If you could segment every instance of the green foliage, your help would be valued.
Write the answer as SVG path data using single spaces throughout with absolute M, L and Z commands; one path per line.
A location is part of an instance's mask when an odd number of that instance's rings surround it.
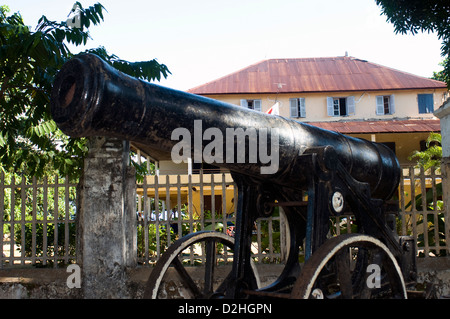
M 441 71 L 437 72 L 433 72 L 433 74 L 432 79 L 440 81 L 445 82 L 448 84 L 450 84 L 450 71 L 449 73 L 450 67 L 450 58 L 448 57 L 447 57 L 439 64 L 445 68 Z
M 47 257 L 46 263 L 51 263 L 51 259 L 69 253 L 71 257 L 75 255 L 75 225 L 74 220 L 76 212 L 76 186 L 63 187 L 64 179 L 53 177 L 46 177 L 41 180 L 11 173 L 7 173 L 2 176 L 0 183 L 7 186 L 2 190 L 3 194 L 3 206 L 2 217 L 3 233 L 14 239 L 19 251 L 27 257 Z M 69 220 L 68 226 L 68 236 L 66 239 L 66 224 L 61 222 Z M 67 253 L 65 244 L 68 240 Z M 57 224 L 55 235 L 55 220 Z M 35 238 L 32 237 L 35 232 Z
M 80 3 L 76 2 L 72 10 L 75 15 L 80 18 L 78 27 L 73 27 L 72 23 L 51 21 L 45 15 L 40 18 L 34 31 L 24 23 L 20 13 L 8 14 L 9 10 L 6 6 L 0 6 L 0 170 L 25 173 L 32 176 L 42 176 L 49 170 L 55 169 L 62 176 L 68 175 L 75 179 L 80 176 L 83 160 L 87 152 L 87 141 L 83 138 L 71 138 L 63 134 L 56 126 L 51 117 L 49 104 L 53 80 L 59 70 L 66 61 L 74 56 L 67 47 L 68 43 L 78 46 L 85 45 L 90 38 L 89 27 L 100 24 L 103 20 L 105 8 L 99 3 L 84 9 Z M 169 76 L 170 72 L 166 66 L 154 60 L 138 62 L 128 62 L 108 53 L 104 47 L 84 51 L 94 53 L 122 72 L 149 81 Z
M 407 158 L 410 160 L 417 160 L 417 165 L 424 168 L 426 170 L 432 167 L 440 167 L 441 162 L 442 158 L 442 148 L 441 144 L 442 140 L 440 133 L 431 133 L 427 139 L 426 144 L 426 150 L 422 151 L 415 151 Z
M 85 53 L 90 53 L 95 54 L 99 56 L 115 68 L 120 71 L 124 73 L 132 76 L 138 78 L 149 81 L 155 80 L 160 81 L 162 77 L 167 78 L 170 73 L 169 69 L 163 64 L 158 63 L 156 59 L 148 61 L 130 62 L 121 59 L 117 56 L 113 54 L 109 55 L 105 48 L 101 46 L 101 47 L 93 49 L 86 50 Z
M 36 223 L 35 225 L 28 223 L 23 226 L 25 231 L 21 232 L 21 225 L 15 224 L 15 239 L 19 246 L 19 251 L 24 251 L 24 255 L 27 257 L 44 257 L 44 248 L 48 259 L 47 263 L 52 263 L 52 256 L 63 256 L 67 254 L 70 256 L 75 256 L 76 248 L 76 228 L 75 223 L 71 223 L 67 224 L 69 233 L 68 244 L 68 252 L 65 251 L 66 248 L 65 243 L 66 239 L 65 234 L 65 229 L 66 225 L 62 223 L 58 223 L 57 226 L 56 240 L 55 239 L 55 223 Z M 22 232 L 24 235 L 24 246 L 22 246 Z M 44 237 L 46 238 L 47 246 L 44 246 Z M 35 238 L 33 242 L 33 231 L 35 234 Z M 35 253 L 33 256 L 33 249 Z M 55 240 L 57 244 L 55 246 Z
M 450 27 L 448 23 L 450 19 L 450 3 L 446 1 L 436 0 L 402 0 L 398 1 L 386 0 L 376 0 L 377 5 L 381 6 L 382 14 L 387 15 L 387 21 L 393 24 L 395 28 L 395 32 L 405 34 L 409 33 L 416 34 L 419 32 L 437 32 L 440 39 L 449 40 L 450 31 Z M 449 51 L 450 47 L 446 47 L 447 51 Z
M 393 24 L 396 33 L 406 34 L 410 33 L 414 35 L 420 32 L 435 32 L 442 42 L 441 51 L 441 55 L 445 58 L 443 63 L 444 69 L 440 74 L 440 80 L 444 80 L 450 88 L 450 59 L 450 2 L 439 0 L 402 0 L 398 1 L 386 0 L 376 0 L 376 4 L 380 6 L 383 14 L 387 16 L 387 21 Z
M 446 246 L 445 225 L 444 212 L 437 213 L 436 220 L 434 214 L 427 214 L 426 219 L 422 218 L 417 222 L 417 226 L 422 226 L 426 222 L 427 232 L 421 233 L 417 236 L 417 241 L 418 247 L 425 247 L 425 236 L 429 246 L 434 247 L 443 247 L 443 249 L 430 249 L 430 252 L 437 256 L 445 256 L 447 255 L 445 247 Z M 424 257 L 424 252 L 419 253 L 419 257 Z
M 154 175 L 155 173 L 155 164 L 151 162 L 148 162 L 147 160 L 140 162 L 137 157 L 139 155 L 132 153 L 131 160 L 131 165 L 135 168 L 136 174 L 136 182 L 139 183 L 143 183 L 144 179 L 147 175 Z
M 157 256 L 158 244 L 157 238 L 159 238 L 159 248 L 162 253 L 169 247 L 169 238 L 171 243 L 184 236 L 188 235 L 190 232 L 190 226 L 186 221 L 190 219 L 187 213 L 187 205 L 182 205 L 179 211 L 177 207 L 175 207 L 173 211 L 178 211 L 181 216 L 176 218 L 171 218 L 169 224 L 167 221 L 161 220 L 158 228 L 153 221 L 145 226 L 144 220 L 142 220 L 144 216 L 138 221 L 137 234 L 137 254 L 141 257 L 145 257 L 145 244 L 146 232 L 148 235 L 148 251 L 150 256 Z M 151 212 L 155 212 L 155 204 L 153 200 L 150 206 Z M 194 223 L 193 227 L 194 231 L 198 231 L 199 223 Z M 179 236 L 179 226 L 181 226 L 181 236 Z M 162 207 L 160 204 L 159 208 L 159 212 L 162 212 Z M 179 223 L 179 218 L 182 221 Z M 145 227 L 147 227 L 147 232 L 145 228 Z
M 215 231 L 222 232 L 223 230 L 223 217 L 222 213 L 215 212 L 214 217 L 214 226 L 212 221 L 213 219 L 212 212 L 209 210 L 205 210 L 203 216 L 203 217 L 205 221 L 203 230 L 207 230 L 209 231 L 213 230 Z M 197 225 L 198 228 L 200 228 L 200 225 Z
M 445 227 L 444 212 L 433 214 L 427 214 L 426 217 L 419 217 L 415 224 L 422 227 L 425 222 L 427 231 L 418 235 L 417 242 L 419 247 L 425 247 L 425 239 L 428 241 L 428 246 L 445 246 Z M 426 142 L 426 150 L 422 151 L 414 151 L 412 155 L 408 158 L 411 160 L 417 160 L 417 166 L 422 167 L 426 170 L 433 168 L 440 168 L 442 157 L 442 149 L 441 145 L 442 141 L 441 134 L 431 132 Z M 415 208 L 418 211 L 423 211 L 424 209 L 430 211 L 442 211 L 444 208 L 442 198 L 443 195 L 442 182 L 435 185 L 435 190 L 431 189 L 427 190 L 424 196 L 421 194 L 416 195 L 413 201 L 406 204 L 405 209 L 409 209 L 412 205 L 414 200 Z M 434 250 L 430 251 L 437 256 L 446 256 L 446 249 L 438 250 Z M 434 196 L 436 196 L 436 201 L 434 200 Z
M 434 211 L 437 213 L 430 213 L 425 215 L 426 217 L 422 215 L 417 215 L 417 219 L 416 223 L 417 229 L 422 229 L 425 225 L 426 232 L 419 233 L 417 237 L 417 243 L 418 247 L 425 247 L 425 242 L 427 241 L 429 246 L 441 247 L 445 247 L 446 240 L 445 231 L 445 221 L 443 201 L 441 199 L 443 195 L 442 188 L 442 182 L 436 185 L 435 191 L 432 189 L 427 190 L 424 197 L 420 194 L 416 195 L 414 199 L 415 209 L 416 211 L 420 212 L 424 211 L 424 205 L 426 205 L 425 210 L 428 211 Z M 444 249 L 439 250 L 431 249 L 430 251 L 436 256 L 446 256 L 446 250 Z M 405 205 L 405 209 L 410 209 L 414 201 L 411 201 Z M 418 256 L 422 257 L 425 255 L 421 252 Z M 434 199 L 434 194 L 437 199 L 435 203 Z
M 261 243 L 261 253 L 270 253 L 274 254 L 281 253 L 281 236 L 280 221 L 276 219 L 273 220 L 262 218 L 258 220 L 260 229 Z M 263 257 L 261 262 L 266 263 L 276 262 L 278 261 L 274 258 Z M 279 207 L 275 207 L 273 212 L 272 217 L 280 217 Z M 252 241 L 257 243 L 257 235 L 254 234 Z
M 414 199 L 415 208 L 418 212 L 423 210 L 423 205 L 426 205 L 428 210 L 434 210 L 435 208 L 438 210 L 442 210 L 443 206 L 442 200 L 438 200 L 435 204 L 433 201 L 433 191 L 434 190 L 431 189 L 427 190 L 424 199 L 422 195 L 423 194 L 420 194 L 416 195 Z M 435 190 L 437 198 L 442 198 L 443 193 L 442 190 L 442 183 L 438 183 L 435 187 Z M 413 201 L 411 201 L 405 205 L 405 210 L 409 210 L 412 205 Z

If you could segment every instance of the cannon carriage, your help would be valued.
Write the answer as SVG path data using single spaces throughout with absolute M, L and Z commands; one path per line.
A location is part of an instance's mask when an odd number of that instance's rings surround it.
M 51 103 L 52 116 L 63 132 L 71 136 L 108 136 L 130 141 L 158 160 L 173 159 L 174 151 L 179 160 L 186 160 L 187 152 L 198 162 L 205 160 L 230 170 L 238 189 L 235 232 L 234 238 L 218 232 L 202 231 L 188 235 L 173 243 L 157 262 L 147 283 L 145 298 L 158 298 L 159 288 L 168 269 L 174 268 L 193 298 L 298 298 L 302 299 L 339 298 L 407 298 L 407 287 L 413 284 L 415 279 L 415 244 L 412 238 L 397 235 L 394 222 L 398 209 L 390 200 L 398 188 L 400 168 L 394 153 L 383 145 L 342 135 L 278 116 L 274 116 L 148 83 L 128 76 L 114 69 L 93 54 L 78 55 L 64 65 L 55 80 Z M 260 287 L 257 272 L 251 258 L 251 240 L 253 224 L 258 217 L 270 216 L 275 206 L 282 206 L 289 224 L 289 254 L 282 272 L 276 281 L 267 287 Z M 187 249 L 201 242 L 205 252 L 203 281 L 200 285 L 192 279 L 179 257 Z M 358 233 L 329 237 L 330 218 L 349 212 L 355 215 Z M 228 247 L 233 253 L 232 269 L 220 283 L 214 279 L 218 247 Z M 301 266 L 298 258 L 300 247 L 304 247 L 305 261 Z M 179 141 L 185 133 L 189 140 Z M 196 134 L 205 137 L 208 130 L 208 138 L 196 138 Z

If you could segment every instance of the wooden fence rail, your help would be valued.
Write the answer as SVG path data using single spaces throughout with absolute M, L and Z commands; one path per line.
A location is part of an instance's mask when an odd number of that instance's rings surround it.
M 69 181 L 68 178 L 48 177 L 39 180 L 22 176 L 0 173 L 0 268 L 29 265 L 58 267 L 58 265 L 75 262 L 76 240 L 75 220 L 76 212 L 76 183 Z M 137 194 L 136 207 L 138 223 L 138 261 L 143 265 L 153 265 L 173 241 L 192 232 L 203 230 L 215 230 L 234 235 L 236 186 L 229 173 L 200 171 L 200 174 L 147 176 L 142 183 L 137 184 Z M 442 194 L 442 178 L 439 169 L 426 170 L 404 166 L 398 196 L 400 209 L 396 224 L 399 235 L 409 235 L 415 238 L 419 257 L 427 258 L 445 256 L 450 253 L 448 212 L 444 210 Z M 271 217 L 259 219 L 255 224 L 252 249 L 254 260 L 259 263 L 277 263 L 285 261 L 288 251 L 287 222 L 281 209 Z M 332 234 L 337 234 L 354 231 L 356 227 L 352 216 L 340 216 L 333 224 Z M 186 259 L 195 260 L 191 255 Z M 193 250 L 192 254 L 199 254 Z

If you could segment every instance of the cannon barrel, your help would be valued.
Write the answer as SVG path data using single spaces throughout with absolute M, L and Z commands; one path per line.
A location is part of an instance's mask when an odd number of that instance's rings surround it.
M 193 137 L 190 146 L 195 156 L 199 146 L 195 140 L 201 123 L 201 134 L 210 128 L 214 128 L 213 133 L 223 132 L 224 151 L 234 153 L 230 160 L 217 161 L 215 165 L 225 167 L 230 170 L 281 185 L 304 189 L 308 172 L 299 159 L 308 149 L 327 146 L 333 147 L 337 157 L 354 179 L 370 184 L 372 198 L 389 199 L 397 188 L 400 176 L 400 166 L 394 153 L 384 145 L 340 134 L 279 116 L 275 116 L 192 94 L 167 88 L 140 80 L 121 73 L 93 54 L 81 54 L 68 61 L 62 68 L 55 79 L 51 99 L 51 111 L 56 124 L 65 134 L 75 137 L 100 136 L 109 136 L 131 141 L 157 160 L 169 160 L 175 145 L 181 140 L 173 139 L 172 133 L 178 128 L 185 128 Z M 261 168 L 268 166 L 267 162 L 247 160 L 243 162 L 236 160 L 239 151 L 237 143 L 230 149 L 230 145 L 225 145 L 227 128 L 248 130 L 252 129 L 259 141 L 266 144 L 268 151 L 276 145 L 278 153 L 276 171 L 269 174 L 262 174 Z M 208 139 L 201 135 L 200 140 L 202 150 L 213 140 L 210 135 Z M 248 159 L 255 150 L 247 145 L 252 142 L 249 134 L 245 148 Z M 215 143 L 220 142 L 216 137 Z

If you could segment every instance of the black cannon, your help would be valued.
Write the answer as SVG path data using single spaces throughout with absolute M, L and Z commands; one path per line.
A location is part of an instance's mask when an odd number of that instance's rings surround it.
M 55 80 L 51 102 L 52 117 L 63 132 L 71 136 L 108 136 L 130 141 L 157 160 L 185 161 L 189 156 L 196 162 L 206 162 L 229 169 L 238 187 L 235 239 L 218 232 L 200 232 L 189 235 L 172 244 L 156 265 L 148 281 L 146 297 L 156 298 L 161 281 L 169 266 L 175 267 L 193 296 L 199 298 L 255 298 L 259 297 L 298 298 L 370 298 L 381 297 L 406 298 L 408 285 L 415 281 L 415 248 L 412 238 L 397 236 L 392 219 L 398 211 L 398 206 L 390 209 L 391 198 L 397 190 L 400 177 L 400 168 L 394 153 L 384 145 L 346 136 L 282 117 L 270 115 L 195 95 L 170 89 L 136 79 L 119 72 L 93 54 L 76 56 L 64 65 Z M 290 249 L 284 270 L 276 281 L 268 287 L 259 288 L 250 250 L 253 223 L 258 217 L 271 215 L 275 206 L 283 206 L 289 224 Z M 206 252 L 206 269 L 203 287 L 199 288 L 190 277 L 177 257 L 186 247 L 204 241 Z M 231 247 L 234 252 L 231 272 L 221 284 L 214 283 L 215 242 Z M 345 213 L 353 213 L 358 229 L 358 233 L 330 237 L 330 218 Z M 301 246 L 305 252 L 305 263 L 301 267 L 298 257 Z

